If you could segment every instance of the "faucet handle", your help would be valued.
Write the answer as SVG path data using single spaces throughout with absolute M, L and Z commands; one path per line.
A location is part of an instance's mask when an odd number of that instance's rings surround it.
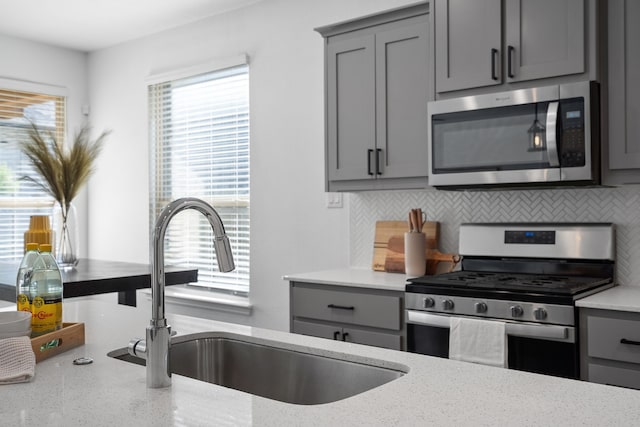
M 132 356 L 141 358 L 146 359 L 147 351 L 146 344 L 146 340 L 141 338 L 134 338 L 129 341 L 128 348 L 128 353 Z

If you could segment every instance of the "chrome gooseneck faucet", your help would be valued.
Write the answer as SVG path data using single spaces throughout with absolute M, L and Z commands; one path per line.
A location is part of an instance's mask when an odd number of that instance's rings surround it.
M 153 234 L 151 250 L 153 255 L 151 262 L 152 316 L 151 322 L 146 331 L 146 344 L 139 351 L 146 353 L 146 380 L 148 388 L 159 388 L 171 386 L 171 377 L 169 361 L 171 328 L 167 323 L 165 316 L 165 282 L 164 259 L 164 241 L 166 230 L 172 218 L 180 212 L 189 209 L 194 209 L 205 216 L 213 229 L 215 250 L 220 272 L 231 272 L 235 267 L 230 245 L 223 223 L 214 208 L 202 200 L 194 198 L 182 198 L 174 201 L 164 208 L 156 222 Z

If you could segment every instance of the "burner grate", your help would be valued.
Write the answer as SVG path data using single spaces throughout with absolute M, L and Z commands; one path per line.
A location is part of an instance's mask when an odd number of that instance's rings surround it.
M 489 272 L 459 271 L 436 276 L 427 276 L 414 280 L 412 282 L 430 285 L 447 286 L 457 288 L 489 290 L 517 292 L 538 292 L 552 294 L 566 294 L 571 295 L 600 284 L 607 283 L 610 279 L 577 276 L 579 277 L 555 275 L 519 274 Z

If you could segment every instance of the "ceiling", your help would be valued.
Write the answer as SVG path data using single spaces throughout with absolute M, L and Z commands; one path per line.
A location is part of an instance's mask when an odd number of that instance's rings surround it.
M 0 34 L 7 35 L 83 51 L 93 51 L 145 36 L 255 3 L 262 0 L 0 0 Z

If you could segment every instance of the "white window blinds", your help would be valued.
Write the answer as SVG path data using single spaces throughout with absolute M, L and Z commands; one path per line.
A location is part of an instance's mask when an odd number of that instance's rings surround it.
M 59 140 L 64 140 L 65 130 L 65 98 L 61 96 L 27 92 L 0 88 L 0 261 L 20 259 L 24 252 L 24 233 L 28 228 L 30 215 L 50 215 L 53 204 L 53 198 L 39 186 L 30 181 L 21 179 L 23 176 L 38 177 L 32 168 L 27 157 L 22 154 L 19 143 L 26 139 L 32 122 L 41 128 L 54 131 Z
M 211 204 L 221 216 L 231 242 L 236 270 L 230 273 L 222 273 L 218 271 L 209 222 L 200 214 L 190 209 L 174 217 L 167 230 L 165 244 L 165 263 L 186 265 L 198 268 L 199 283 L 190 285 L 241 295 L 249 294 L 249 199 L 249 86 L 248 65 L 234 67 L 150 85 L 148 91 L 150 119 L 151 180 L 150 221 L 152 231 L 158 214 L 170 201 L 182 197 L 198 197 Z

